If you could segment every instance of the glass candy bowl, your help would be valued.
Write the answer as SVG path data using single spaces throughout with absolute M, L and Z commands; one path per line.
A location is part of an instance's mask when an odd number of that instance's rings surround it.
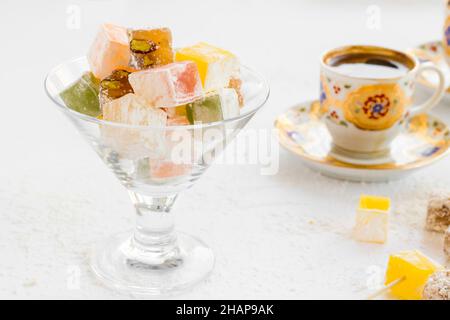
M 62 64 L 51 71 L 45 81 L 45 88 L 49 97 L 59 109 L 63 111 L 128 191 L 136 212 L 136 225 L 133 232 L 113 236 L 97 246 L 90 256 L 90 263 L 93 271 L 106 285 L 135 294 L 162 295 L 176 293 L 189 288 L 205 278 L 213 270 L 214 258 L 212 251 L 201 241 L 192 236 L 176 232 L 174 226 L 174 216 L 171 209 L 179 193 L 190 187 L 202 176 L 213 160 L 267 101 L 269 94 L 268 84 L 260 75 L 245 67 L 241 68 L 242 88 L 245 104 L 238 117 L 213 123 L 166 127 L 136 126 L 106 121 L 79 113 L 67 107 L 60 98 L 59 94 L 77 80 L 89 69 L 86 59 L 82 57 Z

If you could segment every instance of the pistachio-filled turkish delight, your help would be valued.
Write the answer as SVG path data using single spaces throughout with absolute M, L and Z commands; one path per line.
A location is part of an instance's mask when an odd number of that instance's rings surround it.
M 128 30 L 128 34 L 130 46 L 131 56 L 130 65 L 137 69 L 145 69 L 152 68 L 168 64 L 174 62 L 174 54 L 172 48 L 172 35 L 170 29 L 166 28 L 159 28 L 157 29 L 132 29 Z
M 102 106 L 111 101 L 119 98 L 129 93 L 133 93 L 133 90 L 128 80 L 129 72 L 125 70 L 115 70 L 112 74 L 102 80 L 100 84 L 100 102 L 101 106 Z

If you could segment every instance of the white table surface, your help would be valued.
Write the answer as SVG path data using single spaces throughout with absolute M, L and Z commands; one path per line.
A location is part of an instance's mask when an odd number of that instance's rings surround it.
M 401 49 L 439 38 L 443 19 L 443 0 L 368 1 L 306 0 L 150 1 L 77 0 L 69 1 L 15 1 L 0 1 L 1 35 L 2 40 L 0 81 L 1 99 L 0 134 L 1 155 L 0 178 L 0 298 L 130 298 L 99 285 L 88 271 L 85 254 L 93 243 L 113 233 L 129 229 L 133 226 L 133 210 L 125 191 L 70 123 L 49 101 L 43 90 L 43 79 L 51 67 L 67 59 L 85 54 L 99 24 L 105 21 L 126 25 L 166 25 L 172 28 L 176 45 L 181 46 L 203 40 L 234 51 L 242 61 L 263 73 L 271 83 L 272 95 L 267 105 L 248 125 L 254 128 L 271 128 L 275 117 L 291 105 L 318 96 L 318 55 L 327 48 L 354 43 L 378 44 Z M 217 260 L 215 270 L 209 279 L 189 292 L 176 297 L 189 299 L 254 298 L 292 299 L 305 298 L 334 298 L 357 299 L 366 297 L 376 280 L 382 277 L 389 252 L 417 248 L 444 264 L 440 236 L 423 231 L 426 204 L 429 193 L 438 189 L 450 189 L 450 158 L 401 181 L 379 184 L 349 183 L 326 178 L 302 166 L 296 157 L 280 149 L 278 174 L 264 177 L 258 165 L 213 166 L 194 187 L 180 196 L 176 206 L 178 228 L 200 237 L 214 249 Z M 352 240 L 350 234 L 360 193 L 391 195 L 395 206 L 391 221 L 390 240 L 384 245 L 363 244 Z M 380 29 L 367 27 L 368 12 L 380 9 Z M 450 124 L 450 107 L 443 102 L 434 112 Z M 80 29 L 76 28 L 69 16 L 80 9 Z

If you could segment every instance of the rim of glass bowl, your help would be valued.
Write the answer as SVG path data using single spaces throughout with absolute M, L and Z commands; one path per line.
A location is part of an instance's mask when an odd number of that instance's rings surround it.
M 134 125 L 123 123 L 114 122 L 93 117 L 73 110 L 58 101 L 55 96 L 50 93 L 48 89 L 48 82 L 51 75 L 56 73 L 59 69 L 64 68 L 66 65 L 87 59 L 83 56 L 69 60 L 58 65 L 51 69 L 51 70 L 46 76 L 44 82 L 44 88 L 47 95 L 54 103 L 64 111 L 86 121 L 99 124 L 118 127 L 148 129 L 194 129 L 210 127 L 241 120 L 252 114 L 257 112 L 267 101 L 270 95 L 270 88 L 268 83 L 263 76 L 244 65 L 240 66 L 253 74 L 262 82 L 262 88 L 257 96 L 264 96 L 258 106 L 236 117 L 204 124 L 202 123 L 187 125 L 165 126 L 166 127 L 147 125 Z

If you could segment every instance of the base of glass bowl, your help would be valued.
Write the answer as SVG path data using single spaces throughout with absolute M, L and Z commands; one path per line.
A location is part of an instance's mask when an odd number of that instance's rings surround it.
M 136 261 L 134 249 L 130 244 L 133 236 L 131 232 L 116 235 L 101 243 L 95 247 L 90 256 L 90 265 L 93 272 L 105 285 L 130 294 L 141 295 L 170 295 L 177 294 L 189 289 L 209 276 L 214 266 L 214 256 L 212 250 L 200 240 L 183 233 L 177 233 L 177 249 L 175 254 L 167 257 L 166 261 L 156 264 L 152 264 Z

